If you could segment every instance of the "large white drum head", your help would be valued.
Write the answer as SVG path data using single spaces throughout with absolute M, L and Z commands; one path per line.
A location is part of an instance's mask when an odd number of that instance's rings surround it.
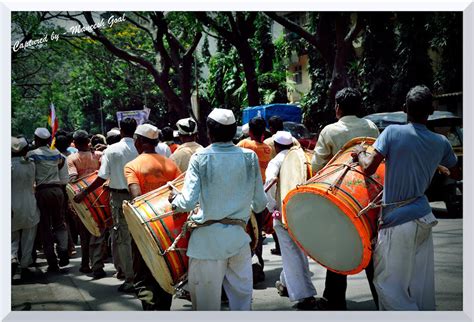
M 288 200 L 285 207 L 286 211 L 286 223 L 292 236 L 309 256 L 324 266 L 334 271 L 343 272 L 351 271 L 360 265 L 363 255 L 363 247 L 361 238 L 356 228 L 348 216 L 332 202 L 321 195 L 307 191 L 292 195 Z
M 289 191 L 295 188 L 299 184 L 305 183 L 307 179 L 307 171 L 306 158 L 303 149 L 296 147 L 292 147 L 286 156 L 282 164 L 279 177 L 280 181 L 279 183 L 281 200 L 283 200 Z

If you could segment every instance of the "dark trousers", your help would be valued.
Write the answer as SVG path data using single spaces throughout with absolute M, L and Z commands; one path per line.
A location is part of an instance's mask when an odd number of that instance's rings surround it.
M 77 235 L 76 222 L 74 221 L 74 217 L 75 215 L 69 206 L 69 200 L 66 189 L 66 185 L 61 185 L 61 188 L 63 192 L 64 196 L 64 200 L 63 204 L 65 216 L 65 221 L 67 229 L 68 235 L 68 249 L 72 251 L 75 247 L 76 242 L 77 244 Z
M 91 234 L 90 233 L 76 214 L 74 218 L 76 225 L 76 227 L 79 232 L 81 248 L 81 267 L 89 267 L 90 257 L 89 245 L 90 241 Z
M 340 274 L 327 270 L 325 284 L 325 289 L 323 295 L 328 301 L 329 308 L 335 310 L 347 310 L 346 298 L 347 280 L 347 275 Z M 372 258 L 365 270 L 371 292 L 375 303 L 378 310 L 378 296 L 374 284 L 373 285 L 374 268 Z
M 172 303 L 172 295 L 163 290 L 159 284 L 155 279 L 143 259 L 134 241 L 132 240 L 133 269 L 134 273 L 134 285 L 137 296 L 141 303 L 144 311 L 169 311 Z
M 62 189 L 58 186 L 52 186 L 44 187 L 38 186 L 36 193 L 37 204 L 40 211 L 40 219 L 39 226 L 41 241 L 43 245 L 43 250 L 49 266 L 57 266 L 57 258 L 54 249 L 54 241 L 56 240 L 58 244 L 58 256 L 61 258 L 67 258 L 68 256 L 67 242 L 68 238 L 64 217 L 64 195 Z

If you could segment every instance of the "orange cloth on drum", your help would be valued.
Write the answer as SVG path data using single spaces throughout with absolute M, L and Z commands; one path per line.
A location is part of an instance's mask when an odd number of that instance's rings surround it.
M 243 148 L 247 148 L 253 151 L 257 154 L 259 165 L 263 182 L 265 182 L 265 171 L 269 163 L 272 158 L 272 150 L 270 146 L 264 143 L 257 142 L 250 139 L 245 139 L 241 141 L 236 145 Z
M 134 183 L 140 185 L 141 193 L 144 194 L 156 189 L 164 185 L 169 181 L 172 181 L 182 173 L 178 168 L 175 163 L 167 158 L 156 153 L 142 153 L 136 158 L 125 165 L 124 172 L 127 183 L 129 185 Z
M 67 157 L 67 162 L 69 177 L 77 175 L 77 178 L 80 178 L 95 171 L 99 169 L 100 165 L 100 155 L 93 153 L 90 151 L 79 151 L 79 152 L 71 154 Z

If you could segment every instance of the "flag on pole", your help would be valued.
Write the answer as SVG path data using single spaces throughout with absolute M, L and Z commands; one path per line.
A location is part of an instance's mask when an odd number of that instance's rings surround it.
M 50 109 L 50 114 L 48 118 L 48 124 L 50 125 L 51 129 L 52 142 L 51 143 L 51 149 L 54 149 L 55 147 L 55 135 L 57 131 L 58 127 L 58 120 L 56 116 L 54 104 L 52 103 L 51 102 Z

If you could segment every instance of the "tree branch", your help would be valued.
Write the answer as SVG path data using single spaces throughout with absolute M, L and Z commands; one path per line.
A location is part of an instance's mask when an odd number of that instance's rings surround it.
M 193 55 L 193 53 L 198 45 L 200 40 L 202 36 L 202 33 L 200 32 L 198 32 L 195 36 L 193 40 L 193 42 L 184 55 L 183 59 L 188 59 L 186 58 Z
M 358 35 L 363 28 L 364 30 L 365 25 L 364 22 L 364 18 L 361 13 L 357 13 L 357 18 L 356 22 L 352 27 L 344 39 L 345 42 L 348 43 L 352 43 L 352 42 Z
M 321 54 L 326 63 L 330 64 L 330 58 L 326 55 L 327 51 L 323 48 L 315 35 L 313 35 L 300 26 L 285 18 L 276 14 L 276 12 L 264 12 L 266 15 L 290 31 L 293 32 L 305 40 L 316 48 Z
M 209 28 L 213 29 L 219 33 L 224 39 L 232 43 L 233 44 L 235 43 L 234 34 L 231 32 L 220 26 L 204 12 L 196 12 L 195 14 L 197 19 L 202 23 Z

